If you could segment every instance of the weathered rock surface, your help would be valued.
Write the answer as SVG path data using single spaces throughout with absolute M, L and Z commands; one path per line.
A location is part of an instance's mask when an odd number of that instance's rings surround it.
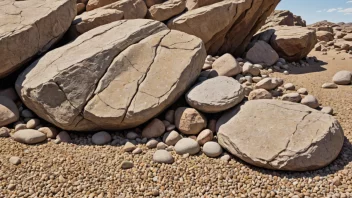
M 308 54 L 314 47 L 317 42 L 315 31 L 304 27 L 294 26 L 279 26 L 272 28 L 276 30 L 275 31 L 271 38 L 270 43 L 273 48 L 279 55 L 281 57 L 288 61 L 298 61 L 307 56 Z
M 200 111 L 208 113 L 215 113 L 223 111 L 233 107 L 242 101 L 244 97 L 244 89 L 238 81 L 233 78 L 225 76 L 219 76 L 214 78 L 209 79 L 201 83 L 196 84 L 186 95 L 186 100 L 189 105 L 194 108 Z
M 251 91 L 248 96 L 248 100 L 252 100 L 265 99 L 272 99 L 272 94 L 268 91 L 264 89 L 256 89 L 252 91 Z
M 215 60 L 212 65 L 212 70 L 209 75 L 208 77 L 211 78 L 217 76 L 227 76 L 231 77 L 236 75 L 242 72 L 242 69 L 237 60 L 230 54 L 227 53 L 223 55 Z
M 258 41 L 254 43 L 253 47 L 250 48 L 246 54 L 246 59 L 253 63 L 257 64 L 258 63 L 264 63 L 268 66 L 270 66 L 274 64 L 278 61 L 279 57 L 275 50 L 267 43 L 264 41 Z
M 104 9 L 113 9 L 121 11 L 125 12 L 124 13 L 124 19 L 143 19 L 146 15 L 148 10 L 144 0 L 119 0 L 114 3 L 108 4 L 101 8 Z
M 38 0 L 24 1 L 2 0 L 0 4 L 0 60 L 1 64 L 0 71 L 0 78 L 5 76 L 11 73 L 30 60 L 34 56 L 47 51 L 67 30 L 70 26 L 72 21 L 76 14 L 76 2 L 71 0 Z
M 185 134 L 190 135 L 195 135 L 199 134 L 201 130 L 205 128 L 207 125 L 207 121 L 206 117 L 196 110 L 196 109 L 184 107 L 179 107 L 175 112 L 175 124 L 179 131 Z
M 159 21 L 164 21 L 171 18 L 172 17 L 177 15 L 184 11 L 186 7 L 186 1 L 184 0 L 170 0 L 160 4 L 156 4 L 150 7 L 149 10 L 148 14 L 148 18 Z
M 219 54 L 230 53 L 236 56 L 241 56 L 252 37 L 264 23 L 267 16 L 269 16 L 279 2 L 279 0 L 245 0 L 241 1 L 233 0 L 225 0 L 210 5 L 191 10 L 168 21 L 168 27 L 194 35 L 202 39 L 206 46 L 207 52 L 212 55 Z
M 15 103 L 10 99 L 6 97 L 2 96 L 0 96 L 0 127 L 2 127 L 17 121 L 19 118 L 19 111 Z
M 93 10 L 97 8 L 102 7 L 106 5 L 114 3 L 120 0 L 89 0 L 86 6 L 86 10 L 88 11 Z
M 98 9 L 87 12 L 84 12 L 84 13 L 76 17 L 72 23 L 71 28 L 70 26 L 70 31 L 73 31 L 72 34 L 82 34 L 90 30 L 103 25 L 116 21 L 123 19 L 124 14 L 122 11 L 111 9 Z
M 186 6 L 188 10 L 192 10 L 197 8 L 202 7 L 216 3 L 222 1 L 220 0 L 186 0 Z
M 111 23 L 94 29 L 82 35 L 72 42 L 60 48 L 53 50 L 29 66 L 18 78 L 16 84 L 16 90 L 28 108 L 33 110 L 37 115 L 63 129 L 79 131 L 89 131 L 103 129 L 121 129 L 135 127 L 147 121 L 162 111 L 175 101 L 196 79 L 200 72 L 206 56 L 205 48 L 201 40 L 193 36 L 178 31 L 170 30 L 162 23 L 155 21 L 142 19 L 124 20 Z
M 330 32 L 326 31 L 317 31 L 316 33 L 318 41 L 324 41 L 328 42 L 333 40 L 334 39 L 334 35 Z
M 327 114 L 312 109 L 304 105 L 276 100 L 253 100 L 240 107 L 235 108 L 222 116 L 217 123 L 218 131 L 218 138 L 221 146 L 233 154 L 245 161 L 256 166 L 272 169 L 299 171 L 314 170 L 326 166 L 337 157 L 342 147 L 344 139 L 343 131 L 337 120 L 333 117 Z M 290 118 L 288 119 L 280 119 L 280 122 L 272 117 L 279 118 Z M 257 124 L 251 125 L 248 124 L 248 120 Z

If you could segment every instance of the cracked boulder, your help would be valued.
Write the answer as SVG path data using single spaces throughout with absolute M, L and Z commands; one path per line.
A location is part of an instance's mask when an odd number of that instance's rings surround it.
M 184 92 L 196 79 L 200 73 L 206 57 L 206 51 L 203 43 L 200 39 L 182 32 L 170 30 L 161 22 L 144 19 L 136 19 L 134 20 L 122 20 L 99 27 L 85 33 L 72 42 L 60 48 L 53 50 L 29 66 L 19 77 L 16 82 L 16 89 L 24 103 L 40 117 L 66 130 L 82 131 L 123 129 L 135 127 L 149 120 L 164 110 L 181 96 Z
M 245 49 L 252 37 L 260 28 L 264 24 L 266 19 L 274 10 L 280 0 L 225 0 L 220 2 L 212 1 L 206 1 L 210 3 L 210 5 L 204 1 L 200 1 L 207 5 L 196 9 L 190 10 L 168 21 L 168 27 L 171 29 L 179 30 L 196 36 L 202 39 L 205 44 L 208 54 L 214 55 L 230 53 L 236 56 L 240 56 L 244 53 Z M 187 7 L 190 7 L 190 2 L 187 0 Z
M 270 43 L 273 49 L 277 52 L 279 56 L 290 62 L 298 61 L 307 56 L 314 47 L 317 42 L 317 38 L 315 30 L 312 30 L 305 27 L 295 26 L 277 26 L 272 29 L 275 29 L 275 33 L 271 37 Z
M 54 43 L 60 39 L 70 26 L 76 14 L 76 2 L 72 0 L 34 0 L 26 1 L 2 0 L 0 4 L 0 60 L 1 64 L 0 71 L 0 78 L 8 75 L 30 60 L 34 56 L 46 52 Z
M 325 166 L 332 162 L 338 155 L 341 150 L 343 144 L 344 138 L 343 130 L 337 120 L 333 117 L 329 115 L 300 104 L 276 100 L 252 100 L 239 107 L 233 109 L 222 116 L 217 123 L 218 133 L 218 139 L 221 146 L 236 156 L 250 164 L 261 167 L 278 170 L 301 171 L 314 170 Z

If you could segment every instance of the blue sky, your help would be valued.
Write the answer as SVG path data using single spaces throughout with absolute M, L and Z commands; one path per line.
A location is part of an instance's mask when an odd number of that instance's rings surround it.
M 279 10 L 290 10 L 293 14 L 302 16 L 303 19 L 307 21 L 307 24 L 315 23 L 315 22 L 323 20 L 327 20 L 333 22 L 352 22 L 352 0 L 281 0 L 281 1 L 276 9 Z

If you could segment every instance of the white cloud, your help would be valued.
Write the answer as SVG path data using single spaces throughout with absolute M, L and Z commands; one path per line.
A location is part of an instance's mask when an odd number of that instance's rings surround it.
M 323 11 L 319 10 L 317 11 L 315 11 L 319 13 Z
M 347 8 L 345 9 L 344 9 L 337 11 L 345 14 L 345 15 L 352 14 L 352 8 Z
M 328 9 L 327 12 L 333 12 L 337 10 L 336 8 L 330 8 L 332 9 Z
M 348 1 L 345 3 L 352 3 L 352 0 Z

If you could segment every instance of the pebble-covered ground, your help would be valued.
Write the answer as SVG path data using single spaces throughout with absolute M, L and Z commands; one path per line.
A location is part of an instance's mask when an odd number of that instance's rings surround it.
M 57 144 L 50 142 L 32 146 L 18 143 L 10 139 L 0 138 L 0 197 L 151 197 L 155 196 L 164 197 L 319 197 L 352 197 L 352 124 L 351 120 L 352 104 L 352 86 L 341 86 L 337 89 L 326 90 L 320 88 L 323 83 L 330 82 L 333 75 L 340 70 L 352 70 L 352 59 L 341 60 L 342 55 L 333 55 L 324 56 L 314 53 L 319 59 L 325 61 L 328 65 L 297 68 L 290 70 L 291 75 L 273 74 L 284 78 L 286 83 L 291 82 L 298 88 L 303 87 L 307 88 L 309 92 L 318 98 L 321 104 L 333 107 L 346 135 L 344 147 L 339 157 L 329 166 L 316 171 L 304 172 L 288 172 L 265 170 L 248 165 L 237 159 L 232 159 L 228 162 L 217 159 L 208 158 L 203 154 L 185 157 L 172 153 L 175 159 L 174 164 L 156 164 L 151 158 L 156 149 L 147 149 L 144 145 L 140 147 L 144 150 L 142 154 L 123 153 L 121 146 L 96 146 L 90 145 L 90 139 L 81 141 L 84 136 L 74 138 L 75 144 Z M 120 164 L 124 161 L 130 161 L 134 164 L 133 168 L 125 170 L 121 169 Z M 9 162 L 10 156 L 19 156 L 22 162 L 18 165 L 14 165 Z M 280 118 L 273 118 L 280 122 Z

